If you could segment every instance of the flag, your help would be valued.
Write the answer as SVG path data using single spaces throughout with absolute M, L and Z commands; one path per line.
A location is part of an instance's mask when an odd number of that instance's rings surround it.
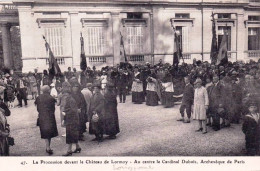
M 211 61 L 212 64 L 216 64 L 217 60 L 218 53 L 217 40 L 216 31 L 216 27 L 215 22 L 214 15 L 212 12 L 212 38 L 211 51 L 210 55 Z
M 221 41 L 221 45 L 220 43 L 217 59 L 217 65 L 221 65 L 219 64 L 223 65 L 227 63 L 228 63 L 227 50 L 227 42 L 228 40 L 226 31 L 225 31 Z
M 174 49 L 175 51 L 173 55 L 173 66 L 178 67 L 179 61 L 181 57 L 182 59 L 182 52 L 179 41 L 179 36 L 177 34 L 175 28 L 174 30 Z
M 121 36 L 120 41 L 120 56 L 123 56 L 125 58 L 125 62 L 127 62 L 128 61 L 126 55 L 124 46 L 123 37 L 120 31 L 120 38 Z
M 80 67 L 82 71 L 85 71 L 87 67 L 87 63 L 84 49 L 84 40 L 82 36 L 82 32 L 81 35 L 80 39 L 81 45 L 81 58 Z
M 50 47 L 49 43 L 47 42 L 44 36 L 43 37 L 44 41 L 45 39 L 45 43 L 46 51 L 49 52 L 49 75 L 50 79 L 53 79 L 57 74 L 61 74 L 61 71 L 59 66 Z

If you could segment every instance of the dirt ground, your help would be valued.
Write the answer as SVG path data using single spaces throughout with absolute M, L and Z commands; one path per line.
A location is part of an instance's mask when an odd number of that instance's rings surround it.
M 73 156 L 239 156 L 244 155 L 244 148 L 245 144 L 244 135 L 241 130 L 241 124 L 234 124 L 229 128 L 225 128 L 216 132 L 209 127 L 207 135 L 195 131 L 198 127 L 198 123 L 194 120 L 189 124 L 176 121 L 180 116 L 179 111 L 179 105 L 176 105 L 172 108 L 165 108 L 161 105 L 154 107 L 150 107 L 143 104 L 131 104 L 131 96 L 127 96 L 127 102 L 118 104 L 119 121 L 120 127 L 120 132 L 115 140 L 106 140 L 101 143 L 91 141 L 95 136 L 85 133 L 85 141 L 81 141 L 80 145 L 82 149 L 81 153 L 73 154 Z M 39 129 L 36 125 L 37 111 L 31 99 L 27 107 L 11 109 L 12 115 L 8 117 L 8 121 L 11 126 L 11 134 L 15 139 L 15 146 L 10 148 L 10 156 L 46 156 L 44 140 L 40 139 L 40 133 Z M 51 147 L 54 151 L 53 156 L 60 156 L 66 152 L 67 148 L 64 137 L 60 136 L 65 133 L 64 128 L 61 128 L 59 111 L 59 107 L 56 107 L 56 119 L 59 133 L 58 137 L 52 139 Z

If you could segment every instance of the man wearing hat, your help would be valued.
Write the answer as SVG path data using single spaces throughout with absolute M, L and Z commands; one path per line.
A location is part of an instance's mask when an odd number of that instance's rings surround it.
M 246 145 L 247 155 L 253 156 L 258 154 L 259 150 L 260 140 L 260 115 L 257 111 L 257 104 L 252 98 L 248 105 L 249 113 L 245 116 L 244 121 L 242 128 L 242 132 L 243 131 L 245 135 Z
M 41 74 L 39 72 L 38 74 L 38 69 L 34 69 L 34 73 L 33 76 L 34 76 L 36 80 L 37 86 L 38 95 L 40 95 L 40 89 L 42 78 Z
M 65 76 L 67 80 L 70 80 L 73 76 L 73 72 L 71 71 L 71 67 L 68 67 L 68 71 L 66 73 L 65 71 Z
M 89 114 L 90 118 L 90 122 L 89 133 L 95 135 L 95 138 L 91 141 L 97 141 L 102 142 L 103 140 L 104 127 L 104 123 L 105 107 L 104 109 L 105 101 L 104 96 L 102 95 L 100 91 L 101 89 L 101 85 L 99 84 L 93 84 L 93 94 L 90 101 Z
M 24 100 L 24 103 L 26 107 L 27 105 L 27 89 L 28 83 L 24 78 L 22 75 L 20 75 L 17 81 L 16 87 L 17 93 L 17 97 L 19 104 L 19 105 L 17 106 L 22 107 L 22 100 Z
M 116 95 L 113 90 L 114 90 L 114 84 L 110 82 L 108 82 L 105 91 L 104 96 L 105 100 L 104 109 L 105 107 L 104 124 L 104 132 L 107 136 L 108 134 L 108 139 L 115 139 L 117 134 L 120 132 L 119 125 L 118 115 L 117 108 L 117 104 Z
M 221 130 L 220 129 L 220 117 L 217 111 L 217 110 L 219 107 L 220 103 L 222 103 L 221 89 L 223 88 L 221 84 L 219 82 L 219 78 L 216 74 L 214 77 L 213 75 L 213 84 L 207 89 L 209 98 L 209 104 L 208 117 L 211 118 L 212 116 L 213 121 L 212 126 L 215 131 Z
M 184 78 L 185 84 L 185 86 L 183 94 L 182 102 L 180 107 L 180 111 L 181 115 L 182 118 L 176 121 L 182 121 L 186 123 L 190 123 L 191 113 L 191 108 L 193 103 L 194 97 L 194 89 L 190 82 L 190 77 L 186 77 Z M 187 114 L 188 119 L 186 122 L 184 119 L 184 113 L 185 109 Z
M 119 74 L 116 85 L 117 85 L 118 94 L 119 94 L 120 103 L 123 103 L 121 102 L 125 103 L 127 90 L 128 79 L 128 75 L 123 69 L 119 69 Z
M 232 73 L 232 81 L 231 85 L 232 89 L 232 98 L 234 102 L 233 105 L 234 105 L 232 110 L 233 110 L 234 115 L 233 116 L 232 120 L 233 122 L 238 124 L 240 119 L 242 108 L 242 90 L 240 86 L 236 83 L 238 80 L 236 76 L 235 77 L 236 73 L 234 70 Z

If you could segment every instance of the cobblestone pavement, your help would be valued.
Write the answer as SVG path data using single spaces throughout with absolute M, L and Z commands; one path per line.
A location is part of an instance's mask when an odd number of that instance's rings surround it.
M 193 120 L 190 124 L 186 124 L 176 121 L 180 116 L 179 111 L 179 105 L 176 105 L 172 108 L 165 108 L 161 105 L 154 107 L 149 107 L 144 104 L 131 104 L 131 96 L 127 96 L 127 103 L 119 103 L 118 108 L 120 129 L 121 131 L 115 140 L 106 140 L 101 143 L 91 141 L 95 136 L 85 133 L 85 141 L 79 143 L 82 149 L 81 153 L 73 154 L 73 156 L 229 156 L 231 155 L 236 156 L 244 154 L 244 135 L 241 130 L 241 124 L 234 124 L 229 128 L 225 128 L 215 132 L 210 127 L 207 134 L 195 132 L 198 127 L 197 121 Z M 32 100 L 30 100 L 28 107 L 18 108 L 11 109 L 12 115 L 8 117 L 8 121 L 11 126 L 11 134 L 15 139 L 15 146 L 10 147 L 10 156 L 46 156 L 44 140 L 40 139 L 40 133 L 39 129 L 36 125 L 37 112 Z M 64 137 L 60 136 L 66 132 L 60 125 L 59 107 L 56 107 L 56 119 L 58 127 L 59 136 L 52 139 L 51 147 L 54 151 L 54 156 L 60 156 L 66 152 L 67 148 Z

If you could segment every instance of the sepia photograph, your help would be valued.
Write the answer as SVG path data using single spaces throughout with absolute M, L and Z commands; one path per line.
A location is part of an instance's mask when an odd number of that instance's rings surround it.
M 0 0 L 0 156 L 11 156 L 21 159 L 25 157 L 58 157 L 64 158 L 69 157 L 87 157 L 86 164 L 104 164 L 104 161 L 92 157 L 197 157 L 206 157 L 205 162 L 221 164 L 221 162 L 209 157 L 243 157 L 260 156 L 260 0 Z M 190 158 L 186 160 L 162 160 L 167 164 L 179 163 L 190 164 L 198 162 Z M 109 160 L 111 164 L 138 164 L 138 161 Z M 238 158 L 232 163 L 243 164 L 243 160 Z M 35 159 L 33 164 L 49 161 Z M 114 170 L 131 170 L 114 166 Z

